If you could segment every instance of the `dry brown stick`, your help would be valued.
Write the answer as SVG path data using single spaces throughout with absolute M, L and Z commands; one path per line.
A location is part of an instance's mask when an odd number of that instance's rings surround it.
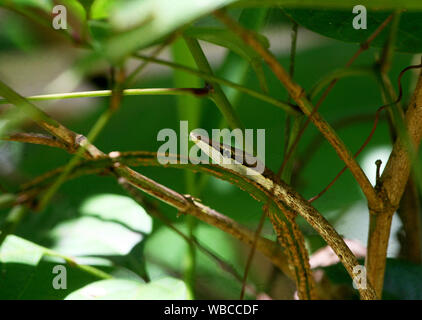
M 386 260 L 386 255 L 392 219 L 394 213 L 398 207 L 410 174 L 412 161 L 410 157 L 407 144 L 400 135 L 394 144 L 392 152 L 380 179 L 379 189 L 384 200 L 385 208 L 378 211 L 370 207 L 370 226 L 368 240 L 368 251 L 366 263 L 368 278 L 373 284 L 379 296 L 382 292 Z M 405 122 L 407 130 L 407 134 L 413 146 L 416 151 L 422 138 L 422 73 L 420 73 L 417 85 L 405 117 Z
M 309 117 L 314 124 L 327 140 L 333 147 L 340 158 L 344 161 L 360 186 L 367 199 L 370 206 L 379 209 L 380 205 L 379 199 L 369 180 L 355 159 L 350 151 L 343 142 L 332 127 L 326 122 L 318 112 L 312 113 L 314 108 L 311 103 L 306 97 L 304 90 L 296 83 L 292 80 L 288 74 L 277 60 L 275 56 L 259 42 L 253 34 L 241 26 L 224 12 L 220 10 L 215 12 L 215 16 L 225 24 L 229 28 L 241 37 L 243 41 L 258 53 L 270 67 L 273 72 L 286 88 L 289 94 L 299 106 L 303 113 Z

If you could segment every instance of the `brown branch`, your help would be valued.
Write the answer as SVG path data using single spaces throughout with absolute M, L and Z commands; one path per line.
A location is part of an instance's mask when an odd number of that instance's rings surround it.
M 35 133 L 17 133 L 6 137 L 3 137 L 2 140 L 19 142 L 26 143 L 42 145 L 59 148 L 69 151 L 69 149 L 66 145 L 66 144 L 56 138 L 56 137 L 43 134 Z
M 98 149 L 88 142 L 86 138 L 82 135 L 78 134 L 67 128 L 52 118 L 47 114 L 5 84 L 0 79 L 0 94 L 12 104 L 21 109 L 25 112 L 27 116 L 41 127 L 61 141 L 71 153 L 75 153 L 80 146 L 84 146 L 88 153 L 89 157 L 96 158 L 102 154 Z
M 382 175 L 378 187 L 384 200 L 385 208 L 380 211 L 370 208 L 370 228 L 368 238 L 368 251 L 366 263 L 369 280 L 373 283 L 378 295 L 381 296 L 385 271 L 386 255 L 387 250 L 392 218 L 394 213 L 398 207 L 410 174 L 412 160 L 409 154 L 409 147 L 405 138 L 400 134 L 393 147 L 393 149 Z M 407 130 L 407 135 L 412 145 L 412 149 L 417 150 L 422 138 L 422 73 L 420 73 L 417 85 L 414 92 L 411 102 L 405 116 L 405 122 Z
M 77 135 L 50 117 L 44 112 L 39 109 L 34 105 L 27 100 L 5 84 L 0 81 L 0 91 L 2 96 L 11 103 L 17 107 L 23 110 L 29 117 L 41 127 L 53 135 L 62 140 L 62 141 L 69 149 L 73 149 Z
M 318 129 L 333 147 L 338 155 L 344 162 L 350 170 L 361 188 L 371 206 L 378 208 L 380 202 L 375 191 L 367 177 L 349 150 L 334 130 L 318 112 L 312 112 L 314 108 L 311 103 L 306 97 L 304 90 L 298 84 L 294 82 L 278 61 L 274 55 L 262 45 L 256 38 L 253 33 L 245 29 L 225 13 L 222 11 L 217 11 L 213 14 L 228 27 L 241 37 L 243 41 L 258 53 L 270 67 L 273 72 L 286 88 L 289 94 L 298 105 L 304 114 L 311 118 L 311 120 Z
M 182 195 L 152 180 L 129 168 L 122 166 L 117 162 L 114 169 L 117 174 L 125 179 L 132 185 L 146 193 L 164 202 L 177 209 L 182 213 L 191 215 L 206 223 L 214 226 L 230 234 L 239 240 L 250 246 L 253 245 L 255 234 L 251 231 L 243 227 L 233 220 L 206 206 L 197 200 L 189 196 Z M 258 250 L 260 251 L 285 273 L 291 275 L 287 262 L 284 255 L 276 243 L 261 237 L 259 237 L 256 245 Z

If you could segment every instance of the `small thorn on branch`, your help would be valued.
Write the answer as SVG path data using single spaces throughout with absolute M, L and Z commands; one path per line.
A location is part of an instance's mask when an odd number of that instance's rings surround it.
M 380 178 L 381 176 L 380 171 L 382 163 L 382 160 L 379 159 L 375 161 L 376 167 L 376 186 L 378 186 L 379 185 L 381 181 Z

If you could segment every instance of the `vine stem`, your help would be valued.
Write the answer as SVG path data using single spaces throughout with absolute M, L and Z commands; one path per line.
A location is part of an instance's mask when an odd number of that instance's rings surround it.
M 45 252 L 46 255 L 53 257 L 61 258 L 62 259 L 71 266 L 79 269 L 85 272 L 95 276 L 101 279 L 112 279 L 113 277 L 109 274 L 101 270 L 94 267 L 87 265 L 83 265 L 78 263 L 74 260 L 75 259 L 70 257 L 54 251 L 47 248 L 43 248 Z

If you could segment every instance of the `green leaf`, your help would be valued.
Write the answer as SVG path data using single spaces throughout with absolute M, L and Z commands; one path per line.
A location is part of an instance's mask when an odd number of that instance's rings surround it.
M 166 278 L 155 281 L 145 284 L 137 281 L 116 279 L 104 280 L 90 284 L 74 292 L 65 298 L 68 300 L 185 300 L 187 297 L 187 292 L 185 284 L 180 280 L 172 278 Z
M 112 12 L 109 19 L 115 30 L 119 32 L 126 31 L 108 40 L 105 46 L 105 53 L 109 59 L 116 60 L 120 59 L 138 49 L 146 47 L 161 38 L 167 35 L 186 24 L 198 18 L 223 6 L 234 2 L 234 0 L 225 0 L 203 1 L 181 0 L 176 1 L 172 0 L 134 0 L 123 2 Z
M 67 281 L 67 288 L 58 290 L 54 289 L 52 282 L 56 275 L 52 272 L 54 267 L 58 265 L 63 265 L 63 259 L 57 260 L 60 255 L 53 252 L 48 249 L 16 236 L 10 235 L 5 240 L 0 249 L 0 299 L 59 299 L 63 298 L 71 292 L 78 289 L 91 282 L 98 280 L 98 276 L 85 271 L 80 268 L 75 268 L 65 263 L 67 279 L 71 279 L 71 281 Z
M 55 241 L 54 250 L 74 256 L 91 256 L 106 255 L 111 256 L 128 254 L 136 244 L 143 240 L 145 235 L 150 233 L 152 229 L 152 220 L 148 215 L 143 208 L 130 198 L 118 195 L 108 194 L 103 194 L 91 198 L 82 204 L 80 209 L 81 217 L 60 223 L 50 234 Z
M 356 15 L 351 10 L 313 9 L 289 9 L 285 8 L 284 11 L 299 24 L 304 27 L 328 37 L 347 42 L 361 43 L 365 41 L 391 13 L 383 11 L 367 11 L 367 29 L 354 29 L 352 25 L 353 20 Z M 422 12 L 404 12 L 401 16 L 397 34 L 396 51 L 415 53 L 422 52 L 422 37 L 419 32 L 422 27 Z M 388 33 L 389 27 L 386 27 L 374 40 L 371 45 L 378 47 L 384 46 Z
M 111 26 L 107 23 L 103 21 L 93 20 L 91 20 L 87 23 L 91 38 L 91 42 L 93 47 L 96 52 L 96 53 L 101 54 L 101 53 L 104 49 L 103 45 L 107 38 L 111 36 L 112 34 Z
M 152 229 L 152 220 L 143 208 L 131 198 L 124 196 L 112 194 L 103 194 L 92 197 L 83 203 L 80 210 L 83 215 L 100 217 L 101 219 L 106 220 L 114 221 L 117 223 L 121 223 L 132 229 L 145 234 L 150 233 Z
M 8 236 L 5 240 L 0 249 L 0 298 L 5 299 L 18 299 L 24 292 L 26 285 L 30 282 L 36 267 L 40 261 L 44 253 L 42 248 L 30 242 L 14 236 Z
M 84 7 L 79 1 L 75 0 L 60 0 L 60 4 L 64 5 L 74 18 L 76 18 L 78 22 L 82 24 L 86 21 L 87 17 L 86 12 Z
M 104 19 L 108 18 L 112 10 L 116 4 L 116 1 L 112 0 L 94 0 L 90 9 L 90 17 L 93 19 Z
M 4 263 L 18 263 L 30 265 L 36 265 L 40 261 L 42 257 L 46 252 L 43 248 L 31 242 L 15 236 L 8 236 L 3 244 L 0 249 L 0 261 Z

